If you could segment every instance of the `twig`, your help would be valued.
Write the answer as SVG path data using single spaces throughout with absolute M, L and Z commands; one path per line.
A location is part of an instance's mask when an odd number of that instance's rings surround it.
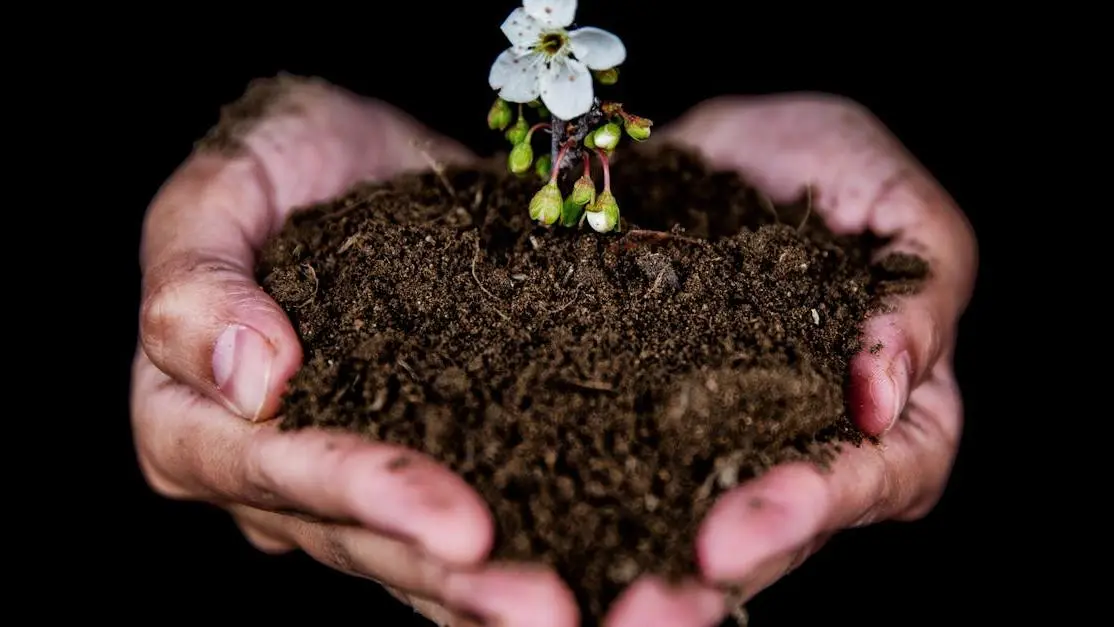
M 648 298 L 657 291 L 668 269 L 668 267 L 661 270 L 657 275 L 654 281 L 649 290 L 645 293 L 644 298 Z
M 424 145 L 416 139 L 412 139 L 410 144 L 420 153 L 437 176 L 450 195 L 455 199 L 457 194 L 455 188 L 445 174 L 445 169 L 443 164 L 434 159 L 430 153 L 426 149 Z
M 780 217 L 771 199 L 763 193 L 756 191 L 757 198 L 760 205 L 770 213 L 774 218 L 776 223 L 780 223 Z
M 303 263 L 304 270 L 308 277 L 312 279 L 314 283 L 313 294 L 309 297 L 304 302 L 297 306 L 300 309 L 313 303 L 319 291 L 320 282 L 315 270 L 311 264 L 307 263 Z
M 400 358 L 396 360 L 397 365 L 405 370 L 410 376 L 413 380 L 418 381 L 418 377 L 412 368 L 407 362 Z
M 812 185 L 810 184 L 806 186 L 806 211 L 804 216 L 797 227 L 796 231 L 800 232 L 807 222 L 811 214 L 813 199 Z
M 581 285 L 577 284 L 573 296 L 570 300 L 560 307 L 552 311 L 542 310 L 548 315 L 552 315 L 560 312 L 566 309 L 574 303 L 578 298 Z
M 561 382 L 567 385 L 583 389 L 601 392 L 610 392 L 614 391 L 614 387 L 606 382 L 590 380 L 585 381 L 583 380 L 561 379 Z
M 366 207 L 379 197 L 392 194 L 391 190 L 381 189 L 369 194 L 366 198 L 362 198 L 349 200 L 346 206 L 325 216 L 326 219 L 335 219 L 343 216 L 355 210 Z
M 488 290 L 482 283 L 478 277 L 476 269 L 476 265 L 481 252 L 478 232 L 476 238 L 475 254 L 471 264 L 471 273 L 473 278 L 480 290 L 490 298 L 496 301 L 502 301 Z M 498 308 L 493 306 L 493 310 L 505 320 L 510 320 L 510 317 Z
M 707 246 L 708 242 L 704 240 L 678 235 L 663 231 L 636 229 L 628 232 L 610 247 L 613 252 L 622 246 L 628 249 L 632 248 L 638 244 L 629 243 L 629 240 L 635 239 L 659 242 L 672 241 L 677 241 L 699 246 Z

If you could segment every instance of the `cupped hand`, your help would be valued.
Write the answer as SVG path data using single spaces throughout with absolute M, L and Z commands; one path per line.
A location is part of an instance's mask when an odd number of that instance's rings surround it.
M 363 100 L 327 84 L 288 78 L 258 84 L 238 105 L 227 110 L 224 121 L 164 185 L 147 211 L 142 242 L 143 296 L 140 345 L 134 361 L 132 399 L 133 430 L 142 471 L 153 488 L 167 497 L 212 502 L 230 511 L 249 540 L 264 551 L 300 549 L 341 571 L 378 580 L 440 625 L 471 625 L 461 614 L 493 618 L 506 627 L 574 627 L 577 613 L 570 593 L 552 572 L 481 565 L 492 544 L 493 527 L 485 504 L 461 479 L 418 453 L 344 434 L 313 432 L 279 433 L 273 420 L 285 381 L 297 370 L 302 358 L 299 341 L 285 314 L 253 281 L 254 253 L 296 207 L 333 197 L 359 181 L 384 178 L 403 170 L 428 168 L 430 158 L 445 163 L 471 158 L 464 148 L 436 136 L 384 103 Z
M 662 133 L 663 138 L 693 147 L 718 166 L 738 170 L 775 200 L 791 201 L 811 184 L 814 206 L 833 230 L 847 233 L 869 231 L 894 238 L 889 250 L 911 252 L 929 261 L 932 273 L 922 292 L 896 300 L 893 312 L 872 318 L 865 324 L 863 346 L 880 348 L 862 351 L 853 361 L 848 403 L 861 430 L 880 438 L 881 444 L 845 450 L 827 473 L 805 463 L 781 466 L 725 495 L 715 504 L 698 535 L 697 554 L 704 583 L 672 590 L 652 578 L 635 583 L 616 604 L 611 627 L 699 627 L 716 624 L 726 610 L 716 586 L 733 586 L 749 598 L 800 564 L 834 532 L 885 520 L 914 520 L 927 514 L 941 496 L 953 463 L 961 431 L 962 405 L 952 366 L 957 321 L 971 296 L 978 259 L 972 228 L 954 202 L 876 118 L 859 105 L 833 96 L 803 94 L 753 98 L 731 97 L 703 103 Z

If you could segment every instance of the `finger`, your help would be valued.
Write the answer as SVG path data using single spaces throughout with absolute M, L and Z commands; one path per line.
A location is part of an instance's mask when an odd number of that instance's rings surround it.
M 830 537 L 831 533 L 824 533 L 808 542 L 800 548 L 776 554 L 760 564 L 742 578 L 731 582 L 728 607 L 733 610 L 743 606 L 764 590 L 793 572 L 822 547 Z
M 798 551 L 824 533 L 887 519 L 907 519 L 925 514 L 939 498 L 952 465 L 958 433 L 955 421 L 938 417 L 960 412 L 957 389 L 941 372 L 914 393 L 906 418 L 893 429 L 883 446 L 864 445 L 843 451 L 825 472 L 806 462 L 778 467 L 724 495 L 717 501 L 698 533 L 697 553 L 702 573 L 711 581 L 732 583 L 752 574 L 760 565 L 778 555 Z
M 298 549 L 297 542 L 292 541 L 282 528 L 268 524 L 269 521 L 261 520 L 258 515 L 270 513 L 243 506 L 232 506 L 227 509 L 241 532 L 252 546 L 261 551 L 268 554 L 282 554 Z
M 579 612 L 572 593 L 561 579 L 550 570 L 538 567 L 502 565 L 490 567 L 480 572 L 453 573 L 448 577 L 445 590 L 445 599 L 448 605 L 469 612 L 503 627 L 576 627 L 579 623 Z
M 794 94 L 771 97 L 717 99 L 697 107 L 665 132 L 672 140 L 697 148 L 714 164 L 739 170 L 776 200 L 790 201 L 808 184 L 816 190 L 811 203 L 835 231 L 848 232 L 870 231 L 894 239 L 886 252 L 902 251 L 918 255 L 930 263 L 931 275 L 926 287 L 915 296 L 896 302 L 896 313 L 871 319 L 865 328 L 864 351 L 853 363 L 852 409 L 861 429 L 874 436 L 891 427 L 913 388 L 924 379 L 943 348 L 950 344 L 950 331 L 970 298 L 978 256 L 972 229 L 959 208 L 881 122 L 862 107 L 845 99 L 813 94 Z
M 274 538 L 282 538 L 300 548 L 316 560 L 342 572 L 370 579 L 418 595 L 434 598 L 439 596 L 447 572 L 446 565 L 426 554 L 412 543 L 380 534 L 357 526 L 308 521 L 284 514 L 235 505 L 233 509 L 241 519 L 254 525 L 256 529 Z
M 301 548 L 318 562 L 344 573 L 372 580 L 382 585 L 393 596 L 436 624 L 454 627 L 478 627 L 478 623 L 450 612 L 438 600 L 446 569 L 410 544 L 357 527 L 307 521 L 303 518 L 236 505 L 228 509 L 254 546 L 266 552 L 272 547 Z
M 404 604 L 411 607 L 418 613 L 438 627 L 483 627 L 482 624 L 470 618 L 453 613 L 434 600 L 416 594 L 394 589 L 388 586 L 386 590 Z
M 150 206 L 144 225 L 141 258 L 144 274 L 141 338 L 148 355 L 163 371 L 219 401 L 252 421 L 268 416 L 277 408 L 280 390 L 301 360 L 297 337 L 281 309 L 259 289 L 253 278 L 254 251 L 279 227 L 291 209 L 335 196 L 360 180 L 385 177 L 398 171 L 427 167 L 428 154 L 446 162 L 468 157 L 462 148 L 444 139 L 430 140 L 430 132 L 383 103 L 364 100 L 323 83 L 285 79 L 257 84 L 235 105 L 229 108 L 222 123 L 162 188 Z M 254 119 L 241 115 L 254 110 Z
M 611 610 L 605 623 L 609 627 L 711 627 L 719 623 L 728 612 L 723 593 L 691 581 L 672 587 L 658 577 L 642 577 L 621 595 Z
M 470 564 L 483 559 L 492 544 L 492 524 L 484 502 L 461 479 L 425 456 L 391 445 L 368 442 L 354 434 L 318 431 L 280 432 L 273 424 L 255 425 L 235 419 L 220 407 L 196 396 L 186 387 L 174 385 L 140 354 L 136 363 L 133 413 L 141 464 L 152 486 L 167 496 L 241 503 L 265 510 L 297 510 L 330 519 L 347 520 L 417 542 L 431 557 L 451 563 Z

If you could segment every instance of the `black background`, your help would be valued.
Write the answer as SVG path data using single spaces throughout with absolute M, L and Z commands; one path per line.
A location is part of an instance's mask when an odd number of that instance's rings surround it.
M 731 3 L 692 1 L 671 5 L 600 0 L 582 3 L 577 22 L 606 28 L 622 36 L 629 50 L 617 93 L 632 110 L 662 125 L 705 98 L 721 94 L 753 94 L 803 90 L 832 92 L 852 97 L 871 108 L 947 188 L 967 212 L 979 236 L 981 263 L 977 294 L 961 325 L 957 364 L 968 420 L 952 483 L 937 510 L 921 523 L 879 526 L 843 534 L 797 572 L 763 594 L 750 605 L 753 625 L 806 625 L 821 619 L 864 626 L 935 624 L 998 604 L 987 581 L 1001 581 L 999 492 L 993 489 L 995 454 L 988 435 L 998 419 L 989 402 L 993 371 L 982 367 L 996 340 L 986 324 L 993 304 L 986 296 L 1004 236 L 984 227 L 994 206 L 983 176 L 995 150 L 996 113 L 1008 96 L 998 49 L 981 45 L 957 20 L 846 14 L 799 25 L 796 7 L 781 16 L 754 16 Z M 121 244 L 104 253 L 120 266 L 121 311 L 114 318 L 119 336 L 112 355 L 117 424 L 109 449 L 122 463 L 114 484 L 129 514 L 114 522 L 121 539 L 111 546 L 124 586 L 164 612 L 269 618 L 349 619 L 373 625 L 406 625 L 408 613 L 370 583 L 338 575 L 300 555 L 273 557 L 254 552 L 223 513 L 205 505 L 165 501 L 148 491 L 136 467 L 125 420 L 127 371 L 134 347 L 139 294 L 138 233 L 143 211 L 160 184 L 187 155 L 193 141 L 215 122 L 220 106 L 237 98 L 250 79 L 283 71 L 321 76 L 363 94 L 383 98 L 484 154 L 503 147 L 500 136 L 487 130 L 484 117 L 493 97 L 485 79 L 492 60 L 506 45 L 498 28 L 513 2 L 369 4 L 334 12 L 305 5 L 232 25 L 218 12 L 205 24 L 161 13 L 159 34 L 129 33 L 114 73 L 131 105 L 117 107 L 119 136 L 131 151 L 126 171 L 118 173 L 130 193 L 118 215 Z

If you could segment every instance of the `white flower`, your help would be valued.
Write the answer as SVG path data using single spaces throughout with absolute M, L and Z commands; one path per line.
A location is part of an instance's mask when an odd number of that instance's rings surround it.
M 523 6 L 514 10 L 500 27 L 512 45 L 496 59 L 490 71 L 489 82 L 492 89 L 498 90 L 501 98 L 510 102 L 527 103 L 539 98 L 555 117 L 568 120 L 587 113 L 593 104 L 593 85 L 590 70 L 606 70 L 622 64 L 626 56 L 625 46 L 617 36 L 602 29 L 586 27 L 568 31 L 567 27 L 573 22 L 577 6 L 576 0 L 523 0 Z

